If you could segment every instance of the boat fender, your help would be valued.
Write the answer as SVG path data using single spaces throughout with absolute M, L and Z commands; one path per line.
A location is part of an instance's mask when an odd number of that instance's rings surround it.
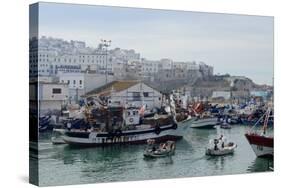
M 173 129 L 177 129 L 178 126 L 175 122 L 172 127 Z
M 158 124 L 155 128 L 155 132 L 158 136 L 161 132 L 161 129 Z

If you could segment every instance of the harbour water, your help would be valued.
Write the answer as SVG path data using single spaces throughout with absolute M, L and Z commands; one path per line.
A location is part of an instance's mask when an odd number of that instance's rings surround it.
M 228 130 L 222 129 L 205 130 L 189 128 L 186 133 L 183 139 L 176 143 L 176 154 L 170 157 L 147 160 L 143 158 L 143 151 L 146 145 L 134 145 L 92 148 L 72 148 L 67 145 L 52 145 L 51 140 L 51 133 L 44 133 L 40 135 L 39 144 L 39 180 L 41 186 L 48 185 L 58 185 L 107 182 L 155 179 L 174 178 L 201 176 L 221 175 L 270 171 L 269 166 L 272 166 L 273 161 L 269 159 L 257 158 L 251 148 L 244 136 L 245 133 L 249 127 L 234 125 L 233 128 Z M 234 154 L 226 156 L 212 157 L 205 155 L 205 148 L 211 138 L 217 137 L 221 134 L 225 135 L 229 141 L 234 141 L 238 146 Z

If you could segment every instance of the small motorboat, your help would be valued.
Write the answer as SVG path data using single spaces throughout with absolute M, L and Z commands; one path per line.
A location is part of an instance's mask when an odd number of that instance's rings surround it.
M 53 129 L 53 133 L 51 138 L 52 144 L 56 145 L 61 144 L 66 144 L 62 137 L 62 136 L 66 130 L 64 129 Z
M 222 122 L 224 123 L 221 123 L 220 128 L 225 129 L 231 129 L 232 128 L 230 124 L 226 122 Z
M 216 139 L 212 139 L 209 141 L 209 145 L 206 149 L 206 155 L 215 156 L 220 156 L 224 155 L 233 154 L 235 149 L 238 146 L 235 143 L 231 142 L 227 142 L 225 138 L 222 135 L 220 138 Z
M 197 117 L 192 123 L 190 127 L 192 128 L 203 129 L 212 129 L 216 126 L 218 122 L 217 123 L 217 118 L 215 117 L 205 117 L 201 118 Z
M 169 156 L 174 155 L 176 146 L 174 141 L 167 141 L 166 143 L 162 143 L 158 146 L 155 145 L 155 141 L 154 139 L 151 139 L 147 140 L 148 145 L 144 152 L 144 157 L 149 158 L 156 158 Z

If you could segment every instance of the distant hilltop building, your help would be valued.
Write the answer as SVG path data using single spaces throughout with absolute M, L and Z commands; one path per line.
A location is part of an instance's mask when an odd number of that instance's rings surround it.
M 197 79 L 206 78 L 213 75 L 213 67 L 202 62 L 188 61 L 174 61 L 168 58 L 164 58 L 157 60 L 151 60 L 141 57 L 141 54 L 132 49 L 124 49 L 118 48 L 110 49 L 99 43 L 95 48 L 87 46 L 86 42 L 74 40 L 68 41 L 56 38 L 43 36 L 39 39 L 35 38 L 30 39 L 30 77 L 51 78 L 56 81 L 53 83 L 59 83 L 68 85 L 68 95 L 67 99 L 68 103 L 77 103 L 81 98 L 88 91 L 109 83 L 113 81 L 140 80 L 147 84 L 151 85 L 159 91 L 165 92 L 183 84 L 190 83 L 194 83 Z
M 71 66 L 75 66 L 79 65 L 81 69 L 80 71 L 90 70 L 94 69 L 95 71 L 102 72 L 113 73 L 113 62 L 120 62 L 125 63 L 130 60 L 137 60 L 140 58 L 140 54 L 135 52 L 134 50 L 125 50 L 118 48 L 111 50 L 107 52 L 99 44 L 97 48 L 87 47 L 85 42 L 79 41 L 75 41 L 71 40 L 70 42 L 60 39 L 56 39 L 51 37 L 46 37 L 42 36 L 39 40 L 35 39 L 31 39 L 30 44 L 30 75 L 33 76 L 39 75 L 46 76 L 55 76 L 58 72 L 57 68 L 62 66 L 72 68 Z M 72 70 L 66 70 L 66 72 L 72 72 Z
M 272 88 L 263 85 L 259 85 L 255 84 L 252 80 L 244 76 L 231 76 L 227 74 L 223 75 L 214 75 L 206 79 L 201 78 L 196 80 L 193 84 L 188 84 L 177 87 L 177 91 L 182 91 L 189 90 L 192 98 L 199 98 L 201 99 L 206 98 L 217 102 L 226 101 L 232 100 L 238 102 L 243 102 L 247 101 L 251 97 L 257 97 L 261 98 L 265 100 L 269 99 L 272 95 Z
M 66 41 L 62 39 L 42 36 L 39 40 L 35 38 L 30 39 L 30 76 L 54 76 L 63 71 L 67 73 L 74 72 L 94 71 L 100 73 L 115 74 L 117 79 L 125 79 L 134 77 L 134 79 L 157 80 L 163 80 L 162 76 L 158 77 L 156 76 L 162 74 L 160 75 L 164 76 L 164 80 L 172 80 L 189 78 L 185 75 L 192 74 L 193 76 L 209 76 L 213 74 L 213 67 L 212 67 L 201 62 L 200 63 L 192 62 L 176 62 L 171 59 L 165 58 L 158 60 L 149 60 L 141 57 L 140 53 L 138 53 L 133 49 L 124 49 L 118 48 L 105 50 L 100 43 L 96 48 L 88 47 L 85 42 L 76 40 Z M 182 74 L 179 70 L 183 70 Z

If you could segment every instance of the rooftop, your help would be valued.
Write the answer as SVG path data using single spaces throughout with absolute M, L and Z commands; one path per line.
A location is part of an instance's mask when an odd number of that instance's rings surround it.
M 116 92 L 122 91 L 127 89 L 139 83 L 141 81 L 133 80 L 126 80 L 124 81 L 114 81 L 107 84 L 103 86 L 97 88 L 85 94 L 83 97 L 89 97 L 94 95 L 105 96 L 109 95 L 113 89 Z

